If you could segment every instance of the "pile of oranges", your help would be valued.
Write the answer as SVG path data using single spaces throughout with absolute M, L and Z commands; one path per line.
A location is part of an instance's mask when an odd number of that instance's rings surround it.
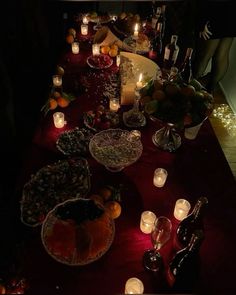
M 107 45 L 101 46 L 101 53 L 106 54 L 107 54 L 112 57 L 116 57 L 118 55 L 119 49 L 118 45 L 114 44 L 113 44 L 109 46 Z
M 61 95 L 63 95 L 63 93 L 61 94 L 60 92 L 56 91 L 54 91 L 52 95 L 52 97 L 50 97 L 49 102 L 49 109 L 52 110 L 56 109 L 59 106 L 63 108 L 67 107 L 70 103 L 70 100 L 69 100 Z

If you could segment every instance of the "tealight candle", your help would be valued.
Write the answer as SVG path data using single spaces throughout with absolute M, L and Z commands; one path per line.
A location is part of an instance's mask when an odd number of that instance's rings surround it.
M 153 182 L 154 186 L 159 187 L 163 187 L 166 181 L 167 177 L 168 174 L 166 170 L 162 168 L 157 168 L 154 172 Z
M 153 212 L 149 211 L 145 211 L 141 214 L 140 225 L 140 229 L 143 233 L 147 234 L 151 233 L 152 230 L 156 219 L 156 216 Z
M 187 200 L 183 199 L 178 199 L 175 204 L 174 212 L 174 216 L 177 220 L 181 221 L 186 217 L 187 217 L 188 214 L 191 207 L 190 203 Z
M 60 87 L 62 84 L 62 76 L 60 75 L 53 75 L 52 79 L 53 81 L 53 85 L 57 87 Z
M 79 52 L 79 43 L 77 42 L 73 42 L 71 46 L 72 46 L 72 50 L 73 54 L 78 54 Z
M 100 48 L 99 44 L 93 44 L 92 47 L 92 52 L 93 56 L 99 55 L 100 53 Z
M 131 277 L 133 278 L 129 278 L 126 282 L 125 287 L 125 294 L 143 294 L 144 290 L 144 286 L 142 282 L 142 281 L 135 277 Z
M 133 36 L 136 37 L 138 37 L 139 32 L 138 29 L 138 25 L 137 22 L 134 28 L 134 32 Z
M 118 68 L 120 66 L 120 62 L 121 58 L 120 55 L 117 55 L 116 58 L 116 64 Z
M 110 98 L 109 105 L 110 110 L 116 112 L 117 112 L 120 107 L 119 99 L 115 98 Z
M 65 119 L 64 118 L 64 113 L 60 112 L 55 112 L 53 115 L 54 124 L 56 128 L 63 128 L 66 123 Z
M 81 27 L 81 34 L 83 35 L 87 35 L 88 33 L 88 25 L 86 24 L 82 24 Z
M 88 21 L 89 22 L 87 17 L 85 15 L 82 20 L 83 24 L 88 25 Z
M 137 89 L 141 89 L 143 86 L 142 77 L 142 73 L 140 73 L 138 82 L 136 82 L 136 87 Z

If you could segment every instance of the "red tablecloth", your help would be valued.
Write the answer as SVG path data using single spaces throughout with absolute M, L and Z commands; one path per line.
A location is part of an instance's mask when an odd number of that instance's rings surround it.
M 115 222 L 116 233 L 114 241 L 108 252 L 97 261 L 88 265 L 79 267 L 70 267 L 59 263 L 49 256 L 43 247 L 40 238 L 40 228 L 27 230 L 29 235 L 26 244 L 26 253 L 24 269 L 25 275 L 29 282 L 29 293 L 35 295 L 40 294 L 86 295 L 95 294 L 112 295 L 124 292 L 124 286 L 127 279 L 131 277 L 137 277 L 143 281 L 145 293 L 172 293 L 171 289 L 167 285 L 162 274 L 154 275 L 144 270 L 142 263 L 142 257 L 145 250 L 151 246 L 150 236 L 142 233 L 139 227 L 141 213 L 145 210 L 152 210 L 157 216 L 164 215 L 171 219 L 173 223 L 173 235 L 178 224 L 173 216 L 175 201 L 179 198 L 187 198 L 193 207 L 198 197 L 205 196 L 209 198 L 209 206 L 204 220 L 205 224 L 205 239 L 201 248 L 201 259 L 202 263 L 199 290 L 204 294 L 236 294 L 236 286 L 234 281 L 236 260 L 235 250 L 236 234 L 235 207 L 236 186 L 235 181 L 211 126 L 209 121 L 205 121 L 196 140 L 190 141 L 182 138 L 182 146 L 174 153 L 168 153 L 157 148 L 152 142 L 152 134 L 160 127 L 153 122 L 148 120 L 147 126 L 142 129 L 143 152 L 141 158 L 134 164 L 117 173 L 109 172 L 92 158 L 88 157 L 91 174 L 91 191 L 95 191 L 100 183 L 124 184 L 124 189 L 122 193 L 122 214 Z M 66 73 L 64 79 L 65 88 L 77 91 L 78 98 L 63 110 L 68 123 L 64 129 L 56 129 L 53 125 L 52 113 L 50 111 L 40 122 L 22 172 L 20 183 L 23 185 L 29 179 L 30 175 L 45 165 L 65 157 L 56 150 L 55 142 L 61 132 L 68 130 L 76 126 L 82 126 L 82 113 L 92 108 L 100 103 L 103 86 L 108 76 L 117 70 L 115 65 L 105 71 L 92 70 L 87 66 L 85 57 L 90 54 L 87 43 L 83 44 L 78 55 L 73 55 L 69 52 L 62 56 L 61 62 L 65 67 Z M 163 188 L 156 188 L 153 184 L 153 174 L 156 167 L 162 167 L 168 170 L 167 182 Z M 167 264 L 172 254 L 172 239 L 160 250 Z

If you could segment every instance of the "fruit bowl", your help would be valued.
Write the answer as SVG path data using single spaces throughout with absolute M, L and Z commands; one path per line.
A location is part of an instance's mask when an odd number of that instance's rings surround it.
M 104 69 L 109 68 L 113 63 L 113 59 L 109 56 L 104 54 L 100 54 L 96 56 L 94 56 L 92 55 L 87 58 L 87 63 L 91 68 L 96 69 Z
M 124 168 L 132 164 L 138 160 L 142 153 L 143 147 L 140 138 L 141 136 L 139 130 L 134 130 L 130 131 L 119 129 L 108 129 L 100 132 L 94 135 L 90 141 L 89 145 L 89 149 L 91 154 L 98 162 L 102 164 L 110 171 L 115 172 L 120 171 Z

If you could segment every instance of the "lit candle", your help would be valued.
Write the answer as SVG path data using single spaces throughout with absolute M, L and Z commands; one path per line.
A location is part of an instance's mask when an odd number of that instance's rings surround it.
M 142 282 L 142 281 L 135 277 L 133 277 L 131 278 L 126 281 L 125 288 L 125 294 L 143 294 L 144 290 L 144 286 Z
M 62 84 L 62 79 L 61 75 L 53 75 L 52 79 L 53 81 L 53 85 L 57 87 L 60 87 Z
M 71 46 L 72 46 L 72 50 L 73 54 L 78 54 L 79 52 L 79 43 L 77 42 L 73 42 Z
M 136 82 L 136 87 L 137 89 L 141 89 L 143 87 L 142 74 L 143 73 L 140 73 L 138 82 Z
M 87 35 L 88 33 L 88 25 L 86 24 L 82 24 L 81 27 L 81 34 L 83 35 Z
M 65 119 L 64 118 L 64 113 L 60 112 L 55 112 L 53 115 L 54 124 L 56 128 L 63 128 L 66 123 Z
M 183 199 L 178 199 L 175 204 L 174 212 L 174 216 L 177 220 L 181 221 L 186 217 L 187 217 L 188 214 L 191 207 L 190 203 L 187 200 Z
M 136 37 L 138 37 L 139 32 L 138 29 L 138 25 L 137 22 L 134 28 L 134 32 L 133 36 Z
M 93 44 L 92 47 L 92 52 L 93 56 L 99 55 L 100 53 L 100 48 L 99 44 Z
M 82 20 L 83 24 L 87 25 L 88 23 L 89 22 L 87 17 L 85 15 Z
M 166 170 L 162 168 L 157 168 L 154 172 L 153 182 L 154 186 L 159 187 L 163 187 L 166 181 L 167 177 L 168 174 Z
M 117 55 L 116 58 L 116 64 L 118 68 L 120 66 L 120 62 L 121 58 L 120 55 Z
M 140 229 L 143 233 L 147 234 L 151 233 L 152 229 L 153 229 L 154 223 L 156 219 L 156 215 L 153 212 L 149 211 L 145 211 L 141 214 L 140 225 Z
M 111 111 L 117 112 L 120 106 L 119 99 L 115 98 L 111 98 L 109 103 L 109 107 Z

